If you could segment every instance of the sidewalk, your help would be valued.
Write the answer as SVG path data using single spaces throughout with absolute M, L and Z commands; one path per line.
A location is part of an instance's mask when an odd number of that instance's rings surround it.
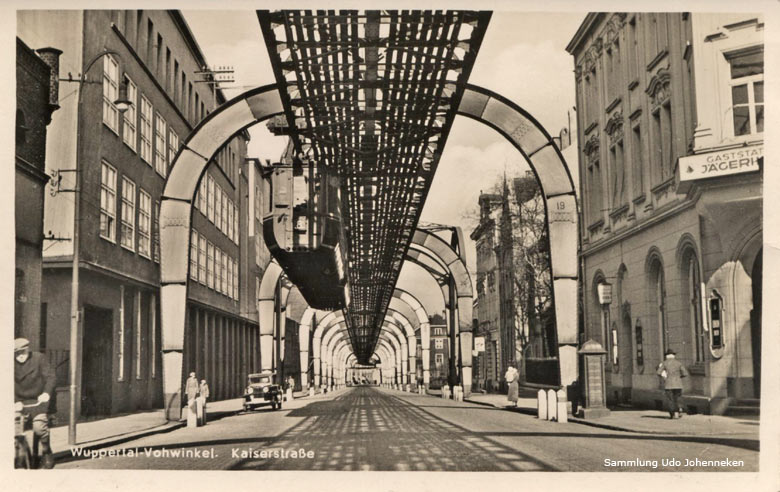
M 679 435 L 691 436 L 754 440 L 758 443 L 759 437 L 759 416 L 750 416 L 688 415 L 676 420 L 670 419 L 667 412 L 651 410 L 617 408 L 612 410 L 609 416 L 588 420 L 570 416 L 567 421 L 581 424 L 621 431 L 650 434 Z M 537 416 L 537 400 L 522 394 L 518 401 L 518 408 L 510 407 L 505 394 L 484 394 L 472 393 L 465 401 L 504 409 Z
M 68 445 L 68 427 L 66 422 L 50 429 L 50 435 L 51 445 L 56 459 L 72 455 L 71 448 L 98 449 L 116 445 L 142 437 L 154 434 L 168 432 L 186 426 L 186 421 L 172 422 L 166 422 L 162 408 L 150 411 L 146 411 L 106 418 L 99 420 L 77 423 L 77 443 L 73 445 Z M 211 421 L 239 413 L 243 410 L 243 397 L 207 403 L 207 419 Z M 294 392 L 293 399 L 300 399 L 308 397 L 308 392 Z M 319 390 L 314 396 L 323 395 Z
M 92 421 L 77 423 L 77 443 L 73 445 L 68 444 L 68 428 L 67 423 L 50 428 L 50 439 L 55 459 L 71 455 L 71 448 L 97 449 L 120 444 L 127 441 L 158 433 L 168 432 L 186 425 L 185 421 L 173 422 L 166 422 L 162 409 L 140 412 Z M 243 409 L 242 398 L 233 399 L 207 403 L 208 420 L 214 420 L 237 413 Z

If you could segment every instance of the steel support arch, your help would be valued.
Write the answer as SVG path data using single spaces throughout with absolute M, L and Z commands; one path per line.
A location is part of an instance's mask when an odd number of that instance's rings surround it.
M 206 168 L 218 149 L 242 130 L 278 114 L 285 114 L 277 83 L 251 89 L 223 104 L 198 124 L 183 142 L 174 159 L 161 199 L 160 211 L 161 275 L 161 301 L 164 405 L 166 418 L 179 420 L 181 413 L 182 369 L 184 333 L 185 328 L 192 206 L 195 194 Z M 577 202 L 574 185 L 566 163 L 549 134 L 533 117 L 511 101 L 486 89 L 467 83 L 456 112 L 492 127 L 510 141 L 526 160 L 536 176 L 544 197 L 553 285 L 552 293 L 559 350 L 560 385 L 568 386 L 577 379 L 577 309 L 577 269 Z M 261 336 L 261 362 L 264 350 Z M 463 352 L 471 360 L 469 350 Z

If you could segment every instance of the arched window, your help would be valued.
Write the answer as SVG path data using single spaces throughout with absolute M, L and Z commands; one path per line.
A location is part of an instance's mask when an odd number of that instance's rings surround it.
M 704 335 L 702 322 L 701 299 L 701 283 L 698 259 L 692 248 L 687 248 L 683 254 L 681 264 L 682 272 L 682 292 L 685 297 L 685 306 L 684 308 L 687 312 L 684 319 L 688 320 L 690 328 L 690 335 L 692 340 L 690 354 L 695 362 L 704 362 L 706 341 Z
M 656 318 L 656 325 L 658 329 L 660 341 L 660 358 L 663 359 L 663 355 L 668 348 L 668 325 L 666 315 L 666 295 L 663 265 L 660 259 L 657 255 L 653 255 L 649 263 L 649 286 L 650 316 Z

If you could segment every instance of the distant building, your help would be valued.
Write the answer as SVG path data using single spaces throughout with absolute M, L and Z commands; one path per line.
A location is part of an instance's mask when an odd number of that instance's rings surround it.
M 445 318 L 441 315 L 436 313 L 429 317 L 430 323 L 430 371 L 431 387 L 437 388 L 448 383 L 449 369 L 450 339 Z
M 80 415 L 102 415 L 162 407 L 162 384 L 159 288 L 159 203 L 169 169 L 182 142 L 195 126 L 226 99 L 219 89 L 215 91 L 202 71 L 208 65 L 184 18 L 179 11 L 151 10 L 18 10 L 19 37 L 38 46 L 57 46 L 63 49 L 59 84 L 62 107 L 49 128 L 46 171 L 60 177 L 45 199 L 44 285 L 42 299 L 47 350 L 63 360 L 69 359 L 74 222 L 79 227 L 81 348 Z M 209 382 L 212 400 L 240 396 L 246 384 L 246 375 L 259 369 L 258 330 L 254 289 L 261 270 L 247 248 L 249 171 L 246 161 L 248 133 L 241 132 L 220 150 L 201 180 L 192 215 L 192 236 L 190 256 L 187 327 L 184 335 L 183 374 L 193 373 Z M 67 411 L 67 371 L 58 372 L 58 409 Z M 123 114 L 114 103 L 124 82 L 131 105 Z M 79 200 L 80 214 L 74 219 L 74 198 Z
M 670 348 L 691 371 L 684 404 L 691 410 L 718 413 L 755 403 L 760 394 L 762 274 L 762 186 L 764 105 L 763 92 L 764 22 L 758 14 L 641 13 L 589 13 L 566 49 L 575 57 L 581 199 L 584 337 L 599 341 L 608 351 L 607 388 L 609 400 L 659 408 L 665 400 L 654 371 Z
M 37 53 L 28 47 L 20 38 L 16 39 L 16 83 L 17 87 L 15 125 L 15 226 L 16 246 L 15 250 L 14 327 L 14 336 L 28 338 L 34 351 L 45 350 L 47 346 L 45 318 L 41 323 L 41 300 L 44 196 L 48 179 L 45 163 L 47 127 L 51 121 L 52 114 L 58 107 L 58 67 L 60 51 L 54 48 L 41 48 Z
M 512 229 L 512 220 L 509 200 L 509 189 L 505 181 L 502 194 L 481 193 L 479 198 L 480 214 L 480 222 L 470 236 L 476 243 L 477 257 L 477 332 L 485 338 L 485 351 L 480 362 L 481 383 L 485 389 L 493 391 L 504 389 L 505 383 L 503 377 L 508 365 L 516 363 L 515 330 L 514 280 L 514 267 Z

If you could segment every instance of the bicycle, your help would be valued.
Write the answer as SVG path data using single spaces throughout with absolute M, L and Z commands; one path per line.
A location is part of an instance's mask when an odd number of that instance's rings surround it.
M 33 432 L 32 450 L 28 443 L 26 431 L 31 428 L 31 424 L 27 425 L 31 420 L 29 414 L 22 411 L 26 408 L 31 408 L 39 406 L 41 402 L 37 402 L 30 404 L 25 404 L 21 402 L 17 402 L 15 406 L 15 453 L 14 466 L 18 469 L 30 469 L 37 468 L 39 464 L 39 455 L 38 451 L 39 445 L 39 437 Z

